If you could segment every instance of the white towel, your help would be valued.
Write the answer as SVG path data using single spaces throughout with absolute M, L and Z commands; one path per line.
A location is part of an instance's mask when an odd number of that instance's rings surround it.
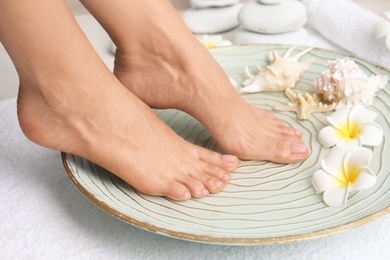
M 386 48 L 385 38 L 378 39 L 375 35 L 375 29 L 377 24 L 384 18 L 361 7 L 352 1 L 348 0 L 302 0 L 307 9 L 308 15 L 308 24 L 315 29 L 320 32 L 323 36 L 342 48 L 362 58 L 367 59 L 385 66 L 390 67 L 390 50 Z

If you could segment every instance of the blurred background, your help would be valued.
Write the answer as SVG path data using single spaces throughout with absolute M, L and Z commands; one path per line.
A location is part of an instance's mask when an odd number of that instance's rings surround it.
M 93 18 L 89 14 L 86 9 L 82 6 L 78 0 L 67 0 L 67 2 L 79 23 L 103 60 L 109 67 L 112 67 L 113 58 L 112 51 L 109 46 L 111 42 L 109 38 Z M 0 43 L 0 100 L 8 98 L 16 97 L 18 89 L 18 77 L 11 61 L 2 45 Z M 383 15 L 385 11 L 390 10 L 390 0 L 352 0 L 356 3 L 366 9 L 373 12 L 378 15 Z M 171 0 L 172 3 L 177 10 L 181 13 L 190 8 L 189 0 Z M 316 46 L 328 48 L 332 49 L 332 45 L 329 44 L 325 45 L 317 45 L 316 41 Z M 306 44 L 311 44 L 317 40 L 313 38 L 311 42 L 306 42 Z M 242 4 L 247 2 L 250 0 L 241 0 Z
M 386 10 L 390 9 L 390 0 L 353 0 L 357 3 L 365 8 L 369 9 L 370 10 L 379 14 L 382 14 L 384 10 Z M 67 0 L 68 3 L 71 8 L 75 14 L 80 14 L 87 13 L 87 12 L 84 7 L 80 4 L 79 0 Z M 188 8 L 189 8 L 189 0 L 171 0 L 172 4 L 174 5 L 177 10 L 182 11 Z M 250 0 L 241 0 L 242 3 L 248 2 Z

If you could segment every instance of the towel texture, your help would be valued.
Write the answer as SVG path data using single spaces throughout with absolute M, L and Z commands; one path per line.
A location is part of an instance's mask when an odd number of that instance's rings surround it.
M 344 49 L 358 56 L 375 62 L 385 66 L 390 67 L 390 50 L 386 48 L 386 44 L 384 38 L 378 40 L 375 35 L 375 29 L 378 22 L 384 18 L 361 7 L 352 1 L 348 0 L 302 0 L 307 9 L 308 15 L 308 24 L 321 33 L 327 39 Z

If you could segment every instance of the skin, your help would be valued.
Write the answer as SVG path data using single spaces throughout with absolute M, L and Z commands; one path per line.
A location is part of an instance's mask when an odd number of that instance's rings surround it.
M 307 150 L 296 130 L 286 126 L 270 112 L 258 109 L 244 102 L 231 86 L 227 77 L 205 48 L 192 36 L 168 1 L 119 0 L 111 1 L 81 1 L 107 30 L 117 47 L 114 75 L 102 62 L 77 24 L 65 2 L 60 0 L 0 0 L 0 40 L 12 59 L 19 76 L 18 117 L 21 128 L 29 139 L 42 146 L 75 154 L 91 160 L 112 172 L 142 192 L 154 195 L 166 196 L 176 200 L 185 200 L 191 197 L 201 198 L 209 194 L 221 191 L 230 179 L 229 172 L 239 165 L 237 156 L 243 159 L 268 160 L 279 162 L 297 162 L 307 157 Z M 154 114 L 150 107 L 161 108 L 177 108 L 194 116 L 208 129 L 227 154 L 223 155 L 191 144 L 179 137 Z
M 114 75 L 132 92 L 151 107 L 160 108 L 175 108 L 186 112 L 192 115 L 206 127 L 226 153 L 233 154 L 244 160 L 268 160 L 276 162 L 287 163 L 301 161 L 307 157 L 308 151 L 301 139 L 301 135 L 297 130 L 286 126 L 269 111 L 259 109 L 245 102 L 231 85 L 227 76 L 210 54 L 191 33 L 175 10 L 168 1 L 125 1 L 121 0 L 111 1 L 82 0 L 82 2 L 107 31 L 117 47 L 115 59 Z M 159 17 L 151 20 L 150 17 Z
M 19 76 L 20 84 L 17 105 L 19 123 L 25 135 L 34 142 L 42 146 L 79 155 L 93 161 L 117 175 L 142 192 L 154 195 L 166 196 L 176 200 L 185 200 L 191 197 L 200 198 L 223 189 L 230 179 L 228 172 L 240 165 L 237 157 L 230 155 L 222 155 L 194 145 L 187 142 L 178 136 L 158 118 L 150 108 L 120 83 L 99 58 L 78 25 L 64 1 L 42 0 L 38 1 L 20 0 L 1 0 L 0 5 L 0 39 L 12 59 Z

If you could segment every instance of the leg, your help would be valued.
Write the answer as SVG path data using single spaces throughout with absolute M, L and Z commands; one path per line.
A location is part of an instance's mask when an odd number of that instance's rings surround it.
M 182 20 L 167 0 L 157 1 L 125 1 L 121 0 L 107 1 L 80 0 L 98 20 L 110 35 L 117 47 L 114 73 L 121 82 L 137 96 L 152 107 L 163 108 L 176 108 L 184 111 L 194 116 L 208 129 L 225 152 L 236 155 L 243 159 L 269 160 L 279 162 L 294 162 L 299 161 L 307 157 L 308 151 L 297 131 L 285 125 L 270 112 L 258 109 L 245 102 L 231 86 L 228 78 L 222 69 L 186 27 Z
M 154 195 L 164 195 L 178 200 L 187 199 L 191 196 L 202 197 L 211 192 L 219 192 L 229 180 L 228 171 L 240 164 L 235 156 L 221 155 L 188 143 L 179 137 L 156 116 L 151 109 L 124 87 L 102 62 L 78 26 L 65 2 L 60 0 L 42 0 L 38 1 L 20 0 L 2 0 L 0 4 L 0 39 L 13 61 L 20 79 L 20 86 L 18 98 L 18 115 L 20 126 L 27 137 L 37 144 L 50 148 L 80 155 L 104 167 L 117 175 L 139 190 Z

